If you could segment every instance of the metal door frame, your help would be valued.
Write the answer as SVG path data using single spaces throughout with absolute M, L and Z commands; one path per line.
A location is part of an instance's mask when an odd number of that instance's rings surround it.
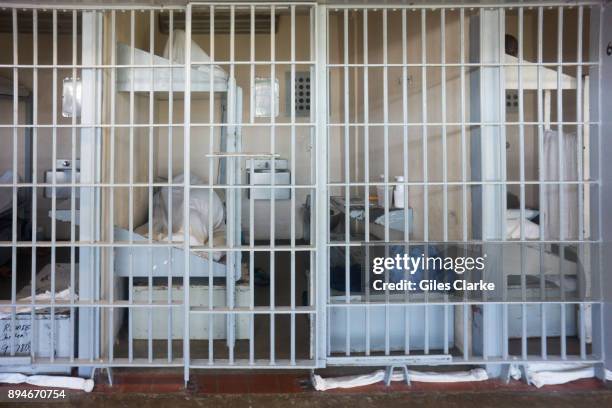
M 186 61 L 184 65 L 186 84 L 184 99 L 186 109 L 183 126 L 185 134 L 184 155 L 186 174 L 190 175 L 191 164 L 189 159 L 192 126 L 189 107 L 191 102 L 191 15 L 193 7 L 215 6 L 233 7 L 252 6 L 265 7 L 305 5 L 312 8 L 311 25 L 316 30 L 311 35 L 314 59 L 315 81 L 315 121 L 314 125 L 315 161 L 314 190 L 316 194 L 313 228 L 315 238 L 312 284 L 313 310 L 306 312 L 315 319 L 311 339 L 312 357 L 309 364 L 304 366 L 296 365 L 294 361 L 286 365 L 268 364 L 265 368 L 316 368 L 328 365 L 374 365 L 431 363 L 431 359 L 418 360 L 413 357 L 375 356 L 347 356 L 342 358 L 331 356 L 327 347 L 328 333 L 329 290 L 329 191 L 328 166 L 329 92 L 328 57 L 329 11 L 336 8 L 366 10 L 372 8 L 387 10 L 398 8 L 405 10 L 448 9 L 474 7 L 484 9 L 486 5 L 465 6 L 453 5 L 418 5 L 404 6 L 324 5 L 313 2 L 253 2 L 238 3 L 226 2 L 193 2 L 184 7 L 169 7 L 186 13 Z M 189 291 L 186 289 L 182 305 L 185 323 L 182 361 L 137 360 L 125 361 L 99 360 L 100 335 L 95 333 L 99 326 L 99 315 L 102 308 L 137 307 L 148 307 L 142 304 L 119 305 L 112 300 L 105 302 L 100 299 L 96 282 L 100 275 L 100 259 L 99 254 L 93 268 L 80 267 L 80 298 L 61 305 L 70 308 L 72 314 L 79 310 L 79 346 L 78 359 L 37 359 L 33 350 L 31 363 L 46 366 L 78 366 L 82 375 L 94 367 L 135 366 L 149 367 L 158 366 L 183 366 L 186 382 L 191 368 L 264 368 L 256 363 L 218 365 L 213 363 L 205 365 L 193 364 L 190 358 L 189 332 Z M 20 9 L 41 9 L 82 11 L 91 18 L 92 37 L 83 36 L 83 51 L 83 55 L 84 97 L 101 98 L 101 80 L 99 71 L 96 79 L 86 80 L 88 63 L 92 70 L 109 68 L 115 70 L 116 63 L 102 67 L 98 54 L 102 33 L 99 12 L 142 9 L 157 11 L 169 8 L 158 6 L 113 5 L 109 6 L 19 5 Z M 81 167 L 84 177 L 79 185 L 72 183 L 71 188 L 80 188 L 90 192 L 104 186 L 101 182 L 99 172 L 101 144 L 100 130 L 105 127 L 91 110 L 85 110 L 82 124 L 74 127 L 81 129 L 82 144 L 81 157 L 90 157 Z M 101 247 L 113 247 L 114 243 L 102 243 L 100 237 L 100 207 L 99 194 L 86 194 L 86 199 L 96 201 L 91 205 L 85 205 L 80 214 L 81 240 L 69 244 L 73 251 L 77 248 L 84 253 L 98 253 Z M 591 36 L 599 40 L 591 46 L 599 61 L 598 77 L 590 82 L 593 111 L 598 115 L 592 115 L 590 126 L 596 126 L 599 144 L 603 145 L 600 113 L 602 98 L 600 89 L 603 42 L 604 14 L 609 14 L 608 9 L 592 12 Z M 604 349 L 610 346 L 603 341 L 603 313 L 598 310 L 603 306 L 603 301 L 591 301 L 597 307 L 596 314 L 599 324 L 594 325 L 596 346 L 601 349 L 601 354 L 590 360 L 581 357 L 577 360 L 601 363 L 604 358 Z M 493 356 L 489 358 L 485 355 L 482 359 L 470 358 L 455 362 L 459 364 L 492 362 L 500 365 L 509 361 L 507 356 Z M 504 10 L 510 7 L 569 7 L 566 3 L 544 3 L 524 5 L 494 4 L 495 9 Z M 184 210 L 189 224 L 189 198 L 192 187 L 187 176 L 184 185 Z M 602 194 L 597 202 L 593 201 L 599 231 L 602 231 Z M 188 231 L 185 231 L 183 248 L 187 259 L 191 250 Z M 190 263 L 186 261 L 183 278 L 188 281 L 190 274 Z M 15 310 L 18 306 L 14 289 L 12 299 L 7 305 Z M 15 69 L 24 67 L 16 60 L 5 67 Z M 10 245 L 14 249 L 28 244 L 17 243 L 14 238 Z M 16 180 L 6 187 L 18 188 L 19 184 Z M 465 307 L 482 304 L 477 303 L 459 303 Z M 590 2 L 596 7 L 604 8 L 599 2 Z M 7 7 L 12 10 L 18 7 L 8 2 Z M 387 179 L 384 184 L 387 190 L 391 184 Z M 47 305 L 53 308 L 58 305 L 53 301 Z M 56 60 L 51 68 L 58 70 Z M 38 123 L 32 124 L 36 133 Z M 88 229 L 92 220 L 96 225 Z M 7 126 L 17 130 L 18 125 Z M 234 120 L 230 114 L 230 126 Z M 38 185 L 34 174 L 34 186 Z M 36 248 L 35 238 L 31 245 Z M 58 129 L 55 122 L 51 128 Z M 85 42 L 92 47 L 86 49 Z M 234 311 L 223 311 L 228 315 Z M 41 304 L 33 301 L 32 306 Z M 594 244 L 602 242 L 597 238 Z M 295 310 L 288 312 L 295 316 Z

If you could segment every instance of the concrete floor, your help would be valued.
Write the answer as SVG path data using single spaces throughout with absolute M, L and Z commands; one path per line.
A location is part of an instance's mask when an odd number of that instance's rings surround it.
M 352 408 L 391 407 L 492 407 L 496 408 L 517 407 L 612 407 L 612 386 L 595 379 L 583 379 L 568 384 L 548 386 L 538 389 L 518 380 L 505 384 L 496 379 L 469 383 L 431 383 L 413 382 L 411 386 L 395 381 L 388 387 L 381 383 L 345 390 L 315 391 L 310 384 L 308 371 L 256 371 L 247 373 L 235 370 L 225 371 L 192 370 L 190 385 L 184 389 L 182 369 L 150 369 L 144 376 L 142 369 L 130 368 L 113 370 L 114 385 L 110 386 L 104 372 L 98 372 L 93 393 L 65 389 L 65 398 L 57 400 L 8 400 L 8 390 L 13 389 L 28 390 L 38 388 L 27 384 L 13 385 L 0 383 L 0 407 L 25 407 L 32 406 L 67 407 L 96 406 L 107 407 L 165 407 L 180 408 L 189 406 L 212 407 L 264 407 L 268 408 L 287 407 L 339 408 L 348 406 Z M 322 375 L 330 377 L 335 369 L 317 370 Z M 354 370 L 343 369 L 336 374 L 348 374 Z
M 391 407 L 490 407 L 501 408 L 522 406 L 535 408 L 544 407 L 568 408 L 589 405 L 595 407 L 612 407 L 612 391 L 605 391 L 561 393 L 555 392 L 482 392 L 419 392 L 360 394 L 343 395 L 332 393 L 284 394 L 276 395 L 211 395 L 167 394 L 163 395 L 141 394 L 77 394 L 63 401 L 39 402 L 10 402 L 0 399 L 0 405 L 26 407 L 30 406 L 71 407 L 91 406 L 112 407 L 139 407 L 146 403 L 147 408 L 168 407 L 179 408 L 191 406 L 224 408 L 225 407 L 256 407 L 277 408 L 296 407 L 337 408 L 350 406 L 354 408 Z

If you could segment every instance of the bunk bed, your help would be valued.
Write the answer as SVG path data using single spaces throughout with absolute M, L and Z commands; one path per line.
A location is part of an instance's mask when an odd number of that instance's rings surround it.
M 576 291 L 577 296 L 588 296 L 591 291 L 591 278 L 589 269 L 569 249 L 563 256 L 549 245 L 543 250 L 534 236 L 532 242 L 522 243 L 509 239 L 503 250 L 502 269 L 506 275 L 510 296 L 520 297 L 521 270 L 526 275 L 527 295 L 540 298 L 540 278 L 544 277 L 544 285 L 547 298 L 559 297 L 561 290 Z M 447 327 L 437 324 L 431 326 L 426 341 L 421 330 L 426 326 L 422 309 L 412 312 L 408 328 L 402 323 L 389 327 L 389 339 L 371 333 L 385 333 L 384 326 L 386 309 L 382 307 L 369 310 L 371 324 L 369 349 L 373 351 L 382 351 L 387 345 L 392 350 L 402 350 L 404 346 L 404 334 L 407 329 L 411 334 L 410 342 L 413 349 L 423 349 L 426 343 L 430 348 L 442 348 L 444 344 L 454 346 L 454 309 L 445 311 L 443 306 L 430 306 L 428 310 L 430 320 L 440 322 L 447 321 Z M 551 106 L 552 92 L 558 89 L 579 91 L 579 81 L 575 77 L 544 66 L 538 68 L 538 64 L 523 60 L 519 71 L 519 59 L 506 53 L 504 61 L 503 74 L 505 90 L 518 90 L 521 83 L 523 91 L 541 90 L 543 97 L 543 121 L 545 131 L 551 130 Z M 344 352 L 346 345 L 346 332 L 350 332 L 350 352 L 363 352 L 367 349 L 364 341 L 366 318 L 366 309 L 355 308 L 348 317 L 346 310 L 339 308 L 331 308 L 329 314 L 330 348 L 331 352 Z M 572 313 L 561 313 L 555 305 L 546 305 L 546 332 L 548 336 L 561 335 L 561 318 L 565 317 L 565 332 L 569 337 L 577 334 L 576 315 Z M 351 292 L 351 302 L 368 302 L 384 304 L 386 298 L 404 302 L 404 293 L 378 294 L 371 293 L 366 296 L 362 287 L 362 293 Z M 540 305 L 528 305 L 527 313 L 535 317 L 527 328 L 527 337 L 539 335 L 542 325 Z M 509 326 L 509 337 L 521 337 L 521 310 L 517 307 L 510 307 Z M 587 74 L 581 82 L 583 120 L 588 122 L 589 102 L 589 78 Z M 590 342 L 592 334 L 590 305 L 586 306 L 586 341 Z M 331 290 L 331 302 L 346 303 L 345 291 Z M 390 236 L 401 242 L 404 236 L 403 226 L 399 229 L 389 225 Z M 584 149 L 588 149 L 588 126 L 583 126 Z M 389 306 L 390 313 L 404 314 L 402 306 Z M 380 231 L 385 227 L 370 223 L 370 234 Z M 459 81 L 461 76 L 448 77 L 448 82 Z M 422 300 L 424 294 L 416 293 L 410 297 Z M 445 320 L 444 313 L 449 313 L 450 317 Z M 470 72 L 477 72 L 479 68 L 472 68 Z M 586 229 L 589 223 L 587 218 L 584 223 Z M 589 209 L 586 201 L 583 208 Z M 588 192 L 583 195 L 588 200 Z M 563 276 L 558 272 L 563 269 Z
M 240 126 L 242 107 L 242 89 L 237 86 L 234 78 L 228 78 L 227 74 L 217 65 L 196 65 L 191 69 L 189 91 L 193 98 L 208 98 L 208 94 L 212 92 L 220 95 L 222 116 L 221 121 L 229 125 L 221 127 L 221 151 L 210 155 L 220 160 L 220 183 L 230 186 L 240 184 L 240 171 L 241 131 Z M 117 92 L 144 94 L 148 96 L 152 91 L 156 100 L 169 97 L 171 91 L 174 99 L 183 99 L 185 90 L 185 68 L 173 66 L 174 61 L 122 43 L 117 43 L 117 64 L 127 66 L 117 68 L 116 88 Z M 147 248 L 117 247 L 115 251 L 115 270 L 117 275 L 122 277 L 175 276 L 184 276 L 184 251 L 180 243 L 170 251 L 153 251 L 153 255 Z M 213 277 L 226 278 L 234 282 L 241 278 L 241 256 L 239 251 L 227 251 L 226 257 L 218 262 L 193 250 L 190 256 L 190 277 L 208 277 L 212 271 Z M 225 193 L 226 226 L 227 244 L 230 248 L 241 243 L 241 224 L 240 189 L 230 189 Z M 137 232 L 115 227 L 115 241 L 132 242 L 147 241 L 148 237 Z M 155 68 L 141 67 L 154 64 Z

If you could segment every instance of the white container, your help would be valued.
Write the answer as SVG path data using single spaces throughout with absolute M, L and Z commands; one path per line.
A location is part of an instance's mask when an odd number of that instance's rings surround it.
M 133 320 L 133 338 L 139 340 L 146 340 L 149 336 L 149 309 L 140 307 L 132 310 Z M 190 314 L 190 338 L 194 340 L 207 340 L 209 336 L 209 327 L 207 314 Z M 151 336 L 154 340 L 165 340 L 168 336 L 168 310 L 161 310 L 152 309 L 153 313 L 152 331 Z M 192 307 L 208 307 L 208 285 L 190 285 L 190 303 Z M 172 308 L 172 338 L 176 340 L 183 338 L 184 329 L 183 324 L 183 308 Z M 224 314 L 213 314 L 213 339 L 227 339 L 227 320 Z M 249 339 L 249 316 L 245 314 L 238 314 L 235 320 L 236 327 L 235 334 L 235 339 Z M 235 289 L 235 306 L 240 307 L 245 307 L 249 305 L 250 295 L 248 284 L 236 284 Z M 223 308 L 226 304 L 226 285 L 213 285 L 213 306 Z M 148 286 L 134 285 L 133 300 L 147 302 L 149 294 Z M 155 285 L 152 290 L 152 301 L 167 301 L 167 286 Z M 184 293 L 182 285 L 173 285 L 172 290 L 172 300 L 183 299 Z
M 404 191 L 405 193 L 404 185 L 396 185 L 394 189 L 393 195 L 394 199 L 394 206 L 397 208 L 403 208 L 405 207 L 404 198 L 405 196 Z M 394 180 L 398 183 L 403 183 L 404 181 L 404 177 L 402 176 L 396 176 Z
M 331 352 L 345 352 L 347 331 L 349 326 L 350 342 L 350 352 L 364 352 L 367 348 L 365 339 L 366 335 L 370 336 L 369 351 L 382 352 L 388 346 L 391 351 L 399 351 L 404 349 L 406 333 L 410 333 L 410 350 L 423 350 L 428 345 L 430 349 L 442 349 L 445 343 L 452 348 L 454 344 L 454 311 L 452 307 L 448 308 L 448 320 L 444 317 L 445 307 L 441 305 L 420 305 L 410 307 L 408 319 L 404 319 L 404 314 L 406 310 L 404 306 L 389 306 L 387 312 L 391 316 L 402 316 L 385 328 L 385 308 L 372 308 L 368 311 L 370 324 L 369 333 L 365 330 L 367 317 L 365 308 L 353 308 L 349 315 L 350 325 L 346 324 L 348 308 L 341 308 L 331 307 L 328 316 L 330 320 L 329 345 Z M 344 296 L 332 296 L 332 301 L 344 301 Z M 384 338 L 386 328 L 389 332 L 388 338 Z M 447 322 L 446 331 L 443 325 Z M 428 322 L 424 321 L 427 315 Z M 427 337 L 424 333 L 428 330 Z M 427 307 L 428 313 L 424 313 Z
M 383 186 L 379 185 L 378 187 L 377 185 L 377 200 L 378 204 L 381 208 L 385 206 L 385 186 Z M 388 190 L 388 203 L 389 207 L 392 207 L 393 203 L 393 187 L 389 185 Z M 379 178 L 380 182 L 384 182 L 385 178 L 384 179 L 384 175 L 380 175 Z
M 63 312 L 54 314 L 54 324 L 49 313 L 36 313 L 34 319 L 34 325 L 32 323 L 30 312 L 16 315 L 14 324 L 15 330 L 13 339 L 12 322 L 10 317 L 0 319 L 0 359 L 10 356 L 12 344 L 15 348 L 15 356 L 29 358 L 32 346 L 33 326 L 35 325 L 35 332 L 34 345 L 37 357 L 48 358 L 53 354 L 57 358 L 69 359 L 71 351 L 71 344 L 73 340 L 69 313 Z M 33 365 L 17 363 L 17 365 L 0 365 L 0 372 L 18 372 L 35 374 L 46 373 L 66 374 L 70 373 L 70 367 L 60 365 L 42 367 Z M 53 344 L 53 332 L 56 340 Z

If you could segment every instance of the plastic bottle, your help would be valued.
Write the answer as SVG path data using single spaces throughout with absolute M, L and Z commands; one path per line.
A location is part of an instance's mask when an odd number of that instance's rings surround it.
M 402 184 L 400 185 L 396 185 L 394 189 L 393 195 L 394 199 L 394 206 L 397 208 L 403 208 L 405 207 L 404 198 L 404 187 L 406 187 Z M 404 177 L 402 176 L 396 176 L 394 180 L 398 183 L 403 183 L 404 181 Z

